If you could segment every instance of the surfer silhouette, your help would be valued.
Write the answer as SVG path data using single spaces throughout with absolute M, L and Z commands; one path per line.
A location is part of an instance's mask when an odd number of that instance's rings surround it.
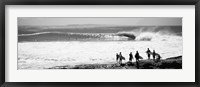
M 160 54 L 156 53 L 154 49 L 152 55 L 153 55 L 153 59 L 155 62 L 159 62 L 161 58 Z
M 116 53 L 116 60 L 118 64 L 119 55 L 120 54 Z
M 136 58 L 136 62 L 138 62 L 140 57 L 139 53 L 137 52 L 139 51 L 136 51 L 135 58 Z
M 139 54 L 137 50 L 135 55 L 136 61 L 136 66 L 138 70 L 139 68 L 139 60 L 141 56 Z
M 132 52 L 130 52 L 129 57 L 129 61 L 132 62 L 133 57 Z
M 119 54 L 119 57 L 123 56 L 122 55 L 121 51 Z
M 146 52 L 148 57 L 148 59 L 150 59 L 151 51 L 150 52 L 149 47 Z
M 153 56 L 153 60 L 155 60 L 155 56 L 156 56 L 155 50 L 154 49 L 152 54 Z
M 122 64 L 122 60 L 125 60 L 124 56 L 123 58 L 121 51 L 119 54 L 119 64 Z

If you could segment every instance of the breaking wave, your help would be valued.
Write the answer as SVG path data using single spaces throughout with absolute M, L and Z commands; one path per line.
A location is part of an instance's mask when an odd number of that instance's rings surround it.
M 127 33 L 126 35 L 126 33 L 120 34 L 118 35 L 124 36 L 130 38 L 128 40 L 143 41 L 160 41 L 175 40 L 183 40 L 181 38 L 183 37 L 176 35 L 171 35 L 159 33 L 149 32 L 142 32 L 144 33 L 137 34 L 137 37 L 136 34 Z
M 180 38 L 182 38 L 182 31 L 179 30 L 181 29 L 172 29 L 169 27 L 139 27 L 138 29 L 134 29 L 130 31 L 121 31 L 113 33 L 78 33 L 60 32 L 40 32 L 28 34 L 19 34 L 18 37 L 18 41 L 21 42 L 34 42 L 51 41 L 89 41 L 87 40 L 95 41 L 93 40 L 99 41 L 97 40 L 104 41 L 156 41 L 161 40 L 159 41 L 174 40 L 174 39 L 176 40 Z
M 146 28 L 148 29 L 144 28 L 138 29 L 131 31 L 125 31 L 119 32 L 116 34 L 130 38 L 129 40 L 131 39 L 137 41 L 161 41 L 172 40 L 176 39 L 175 40 L 179 39 L 178 40 L 182 38 L 182 31 L 180 32 L 175 31 L 168 29 L 158 30 L 158 28 L 156 27 L 152 27 L 154 28 Z

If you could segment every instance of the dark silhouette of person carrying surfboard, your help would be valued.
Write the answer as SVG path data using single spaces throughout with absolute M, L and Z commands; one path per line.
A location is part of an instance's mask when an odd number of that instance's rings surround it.
M 146 52 L 148 57 L 148 59 L 150 59 L 151 51 L 150 52 L 149 47 Z
M 156 54 L 154 49 L 152 55 L 153 57 L 154 62 L 155 60 Z
M 119 57 L 120 57 L 118 53 L 116 53 L 116 60 L 118 64 Z
M 125 60 L 125 57 L 123 57 L 121 51 L 119 54 L 119 64 L 122 64 L 122 60 Z
M 130 52 L 129 57 L 129 61 L 132 62 L 133 58 L 132 52 Z
M 135 58 L 136 58 L 136 62 L 139 61 L 140 57 L 139 53 L 137 52 L 139 51 L 136 51 Z
M 139 68 L 139 59 L 143 59 L 139 54 L 139 52 L 137 50 L 135 55 L 136 61 L 136 66 L 138 70 Z
M 154 49 L 152 55 L 153 55 L 153 59 L 155 62 L 155 59 L 159 61 L 161 58 L 160 54 L 156 53 Z
M 160 54 L 156 53 L 154 49 L 152 55 L 153 55 L 153 59 L 155 62 L 159 62 L 161 58 Z

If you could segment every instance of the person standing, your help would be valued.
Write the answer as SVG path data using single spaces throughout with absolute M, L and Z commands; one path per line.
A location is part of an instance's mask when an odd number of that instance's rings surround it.
M 151 51 L 150 52 L 149 47 L 146 52 L 149 60 L 150 58 L 150 57 L 151 53 L 150 55 Z
M 136 58 L 136 62 L 139 61 L 140 56 L 138 52 L 139 51 L 136 51 L 135 58 Z
M 129 57 L 129 61 L 132 62 L 133 57 L 132 52 L 130 52 Z
M 119 54 L 117 52 L 116 54 L 116 58 L 117 64 L 119 59 Z
M 136 61 L 136 66 L 138 70 L 139 68 L 139 60 L 140 56 L 137 50 L 135 55 Z
M 155 50 L 154 49 L 152 54 L 153 56 L 153 60 L 155 60 L 156 54 Z
M 122 64 L 122 61 L 123 57 L 121 51 L 119 54 L 119 64 Z

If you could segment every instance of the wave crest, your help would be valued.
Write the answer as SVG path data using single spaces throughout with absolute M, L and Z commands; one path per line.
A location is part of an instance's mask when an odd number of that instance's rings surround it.
M 144 32 L 146 33 L 141 33 L 141 34 L 137 36 L 135 40 L 144 41 L 151 41 L 153 37 L 154 39 L 155 35 L 155 34 L 148 32 Z
M 172 40 L 176 40 L 182 37 L 174 34 L 165 33 L 158 31 L 160 32 L 150 32 L 146 31 L 148 32 L 138 32 L 140 33 L 136 32 L 127 32 L 119 33 L 117 34 L 123 36 L 128 37 L 132 40 L 139 41 L 161 41 Z M 133 35 L 134 38 L 131 38 Z
M 165 34 L 158 32 L 157 33 L 151 32 L 145 32 L 140 34 L 136 37 L 136 39 L 134 40 L 141 41 L 167 41 L 171 40 L 174 41 L 179 40 L 183 40 L 181 38 L 183 37 L 175 35 L 169 34 Z

